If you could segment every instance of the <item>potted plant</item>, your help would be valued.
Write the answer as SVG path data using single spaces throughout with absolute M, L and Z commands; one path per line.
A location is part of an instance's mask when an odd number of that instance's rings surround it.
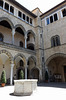
M 45 82 L 48 82 L 49 76 L 48 77 L 48 72 L 46 70 L 45 75 Z
M 24 73 L 22 69 L 20 72 L 19 79 L 24 79 Z
M 4 70 L 1 75 L 1 86 L 4 87 L 6 83 L 6 74 Z

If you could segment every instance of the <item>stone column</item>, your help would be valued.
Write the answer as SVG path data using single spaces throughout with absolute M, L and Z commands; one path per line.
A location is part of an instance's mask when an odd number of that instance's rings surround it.
M 14 40 L 15 30 L 13 27 L 12 32 L 12 44 L 14 44 Z
M 63 18 L 62 10 L 60 10 L 61 18 Z
M 25 68 L 25 79 L 27 79 L 27 65 Z
M 39 76 L 39 81 L 43 80 L 42 79 L 42 71 L 40 67 Z
M 13 72 L 14 64 L 11 64 L 11 70 L 10 81 L 10 85 L 14 84 L 12 83 L 13 81 Z
M 5 8 L 5 1 L 3 1 L 3 11 Z
M 25 48 L 27 48 L 27 35 L 25 35 Z

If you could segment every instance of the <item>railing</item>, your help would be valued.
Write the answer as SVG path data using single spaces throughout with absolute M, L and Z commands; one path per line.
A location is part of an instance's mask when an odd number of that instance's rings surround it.
M 19 51 L 17 50 L 24 52 L 31 54 L 34 54 L 35 56 L 36 52 L 35 50 L 30 50 L 26 48 L 21 47 L 11 44 L 3 42 L 0 42 L 0 47 L 3 47 L 9 49 L 13 49 Z

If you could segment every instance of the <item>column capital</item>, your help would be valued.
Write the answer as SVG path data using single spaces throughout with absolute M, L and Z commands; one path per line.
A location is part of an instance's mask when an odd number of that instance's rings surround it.
M 25 34 L 24 38 L 27 39 L 27 34 Z
M 12 35 L 15 35 L 15 28 L 12 28 Z
M 14 67 L 14 63 L 11 63 L 11 67 L 13 68 Z

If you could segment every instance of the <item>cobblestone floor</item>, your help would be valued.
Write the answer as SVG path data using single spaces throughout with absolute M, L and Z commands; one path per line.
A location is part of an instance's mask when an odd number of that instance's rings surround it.
M 42 100 L 40 99 L 45 100 L 66 100 L 66 83 L 40 83 L 42 84 L 38 84 L 38 86 L 36 90 L 36 92 L 35 90 L 31 96 L 17 96 L 9 95 L 14 92 L 14 86 L 10 86 L 0 87 L 0 100 L 5 100 L 3 99 L 7 100 L 5 99 L 10 100 Z

